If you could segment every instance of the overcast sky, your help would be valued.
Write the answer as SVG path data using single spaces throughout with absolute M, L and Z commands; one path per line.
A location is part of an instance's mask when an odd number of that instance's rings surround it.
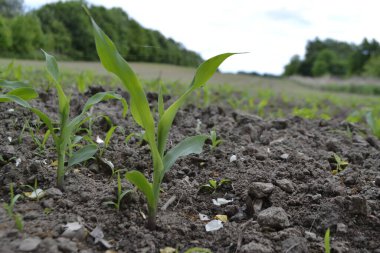
M 234 0 L 93 0 L 88 0 L 89 3 L 111 7 L 121 7 L 133 18 L 146 28 L 158 30 L 164 35 L 182 43 L 186 48 L 196 51 L 205 59 L 224 52 L 251 52 L 247 54 L 234 56 L 221 65 L 221 71 L 255 71 L 263 73 L 281 74 L 285 65 L 294 54 L 304 55 L 306 42 L 318 36 L 320 39 L 331 38 L 360 44 L 364 37 L 380 41 L 380 30 L 378 26 L 380 17 L 378 0 Z M 30 8 L 36 8 L 43 4 L 57 0 L 24 0 L 25 5 Z

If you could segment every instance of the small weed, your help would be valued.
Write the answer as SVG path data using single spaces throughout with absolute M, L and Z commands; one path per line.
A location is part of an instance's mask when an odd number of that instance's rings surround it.
M 4 205 L 3 206 L 7 213 L 10 218 L 14 220 L 16 227 L 19 231 L 22 231 L 23 229 L 23 221 L 22 216 L 18 213 L 14 213 L 14 208 L 17 201 L 21 196 L 20 194 L 14 195 L 14 191 L 13 184 L 12 182 L 10 185 L 10 202 L 8 203 L 4 203 Z
M 332 172 L 334 176 L 335 175 L 339 173 L 345 169 L 347 167 L 348 163 L 348 162 L 344 160 L 336 154 L 333 154 L 336 164 L 336 170 L 335 168 Z
M 215 130 L 211 130 L 210 133 L 211 147 L 212 151 L 214 149 L 222 143 L 222 140 L 217 138 L 216 132 Z
M 222 179 L 218 181 L 216 180 L 210 179 L 207 184 L 202 185 L 199 190 L 200 192 L 204 192 L 209 193 L 211 194 L 224 187 L 225 186 L 229 186 L 232 184 L 231 180 L 227 179 Z
M 121 203 L 122 200 L 126 195 L 127 194 L 131 192 L 131 190 L 128 190 L 122 191 L 122 186 L 121 184 L 120 171 L 118 170 L 117 170 L 112 173 L 117 175 L 117 195 L 116 202 L 110 201 L 104 202 L 105 205 L 110 205 L 114 206 L 117 211 L 120 211 Z

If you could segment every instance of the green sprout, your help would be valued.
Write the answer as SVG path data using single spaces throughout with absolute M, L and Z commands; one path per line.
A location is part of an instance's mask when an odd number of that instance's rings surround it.
M 212 150 L 216 148 L 216 147 L 222 143 L 222 140 L 221 139 L 217 139 L 216 132 L 215 130 L 211 130 L 210 132 L 211 148 Z
M 13 183 L 11 183 L 10 186 L 10 201 L 8 205 L 8 203 L 4 203 L 3 207 L 6 211 L 9 217 L 14 220 L 16 227 L 19 231 L 22 231 L 23 229 L 23 221 L 22 216 L 18 213 L 14 213 L 14 207 L 17 201 L 21 196 L 20 194 L 14 195 Z
M 330 253 L 330 229 L 328 228 L 325 233 L 324 240 L 324 245 L 325 253 Z
M 91 108 L 91 107 L 100 102 L 112 99 L 116 99 L 121 101 L 123 105 L 123 117 L 125 116 L 128 108 L 126 101 L 119 95 L 112 92 L 99 92 L 88 99 L 79 115 L 70 120 L 70 101 L 64 92 L 60 83 L 60 78 L 58 66 L 54 57 L 43 51 L 46 61 L 47 70 L 53 80 L 58 96 L 59 119 L 58 128 L 54 127 L 53 120 L 49 116 L 38 109 L 34 108 L 25 100 L 25 95 L 25 91 L 15 94 L 16 89 L 29 89 L 33 96 L 26 97 L 27 98 L 34 98 L 36 93 L 32 88 L 26 87 L 15 88 L 10 93 L 0 95 L 0 102 L 5 102 L 12 101 L 30 110 L 39 117 L 42 122 L 47 126 L 53 139 L 58 157 L 57 182 L 57 187 L 62 190 L 64 190 L 64 176 L 68 168 L 91 158 L 97 152 L 97 145 L 93 144 L 86 145 L 75 152 L 73 152 L 73 144 L 75 144 L 75 133 L 78 131 L 79 127 L 91 117 L 87 113 Z M 12 82 L 15 83 L 14 87 L 19 87 L 20 82 Z M 0 85 L 8 84 L 11 82 L 3 81 Z M 66 156 L 68 156 L 68 160 L 66 161 Z M 64 164 L 67 162 L 67 166 Z
M 210 179 L 207 184 L 205 184 L 200 187 L 200 191 L 203 192 L 213 193 L 215 192 L 224 186 L 231 185 L 231 180 L 229 179 L 222 179 L 218 181 L 216 180 Z
M 372 132 L 376 137 L 380 138 L 380 118 L 378 117 L 376 117 L 375 113 L 372 111 L 368 112 L 367 111 L 366 117 L 366 121 L 370 128 Z
M 189 137 L 183 140 L 170 150 L 166 152 L 168 137 L 174 119 L 177 112 L 192 92 L 206 84 L 206 83 L 224 60 L 233 55 L 233 53 L 222 54 L 214 57 L 208 60 L 199 66 L 192 82 L 184 94 L 183 94 L 169 107 L 165 110 L 162 91 L 160 88 L 158 99 L 158 122 L 155 124 L 153 115 L 150 109 L 148 100 L 140 82 L 135 73 L 119 53 L 111 40 L 101 29 L 90 16 L 93 27 L 97 53 L 105 69 L 119 77 L 124 87 L 130 93 L 130 103 L 131 113 L 136 123 L 144 129 L 145 133 L 145 138 L 150 148 L 153 164 L 153 177 L 152 182 L 140 172 L 135 170 L 126 173 L 126 178 L 140 190 L 146 196 L 148 207 L 148 221 L 147 225 L 149 229 L 155 229 L 157 208 L 159 200 L 160 188 L 164 175 L 172 166 L 178 158 L 194 153 L 197 154 L 201 153 L 204 143 L 208 136 L 200 135 Z
M 121 202 L 122 200 L 126 195 L 127 194 L 131 192 L 131 190 L 122 191 L 122 187 L 121 183 L 120 172 L 119 170 L 115 171 L 114 170 L 113 174 L 117 174 L 117 197 L 116 202 L 110 201 L 104 202 L 105 205 L 110 205 L 114 206 L 117 211 L 119 211 L 121 206 Z
M 342 171 L 347 167 L 348 163 L 348 162 L 344 160 L 336 154 L 333 154 L 334 158 L 336 162 L 336 169 L 332 171 L 333 175 L 335 175 Z

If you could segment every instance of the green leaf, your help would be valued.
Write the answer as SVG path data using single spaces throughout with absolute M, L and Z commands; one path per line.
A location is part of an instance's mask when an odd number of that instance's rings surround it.
M 208 138 L 208 136 L 202 135 L 197 135 L 199 136 L 195 136 L 189 137 L 183 140 L 169 151 L 167 153 L 164 157 L 163 161 L 164 165 L 164 172 L 163 174 L 167 172 L 172 166 L 176 161 L 179 158 L 193 153 L 196 154 L 201 154 L 204 143 Z
M 56 83 L 59 83 L 59 72 L 58 65 L 55 59 L 55 57 L 49 54 L 43 50 L 41 49 L 45 56 L 46 64 L 47 69 L 52 78 L 54 79 Z
M 73 154 L 69 159 L 67 167 L 70 167 L 74 165 L 87 160 L 91 158 L 95 154 L 97 150 L 97 146 L 93 144 L 91 144 L 85 146 L 74 153 Z
M 127 194 L 133 191 L 131 190 L 126 190 L 122 192 L 119 197 L 119 201 L 121 201 L 125 196 Z
M 54 79 L 55 83 L 55 88 L 57 89 L 59 104 L 60 121 L 61 126 L 65 125 L 68 118 L 69 117 L 70 107 L 69 101 L 62 88 L 62 87 L 59 82 L 59 72 L 57 63 L 54 56 L 51 55 L 47 53 L 43 50 L 41 49 L 45 56 L 46 63 L 46 67 L 50 76 Z
M 110 140 L 111 139 L 114 132 L 118 126 L 114 126 L 110 128 L 107 133 L 104 141 L 105 147 L 108 147 Z
M 154 206 L 155 200 L 152 185 L 142 173 L 138 171 L 134 170 L 133 171 L 127 172 L 125 176 L 127 180 L 136 186 L 145 196 L 147 200 L 149 206 Z
M 3 88 L 7 88 L 13 90 L 13 89 L 24 88 L 32 88 L 32 86 L 26 83 L 19 81 L 14 81 L 0 80 L 0 87 Z
M 211 180 L 213 179 L 209 180 L 209 184 L 212 188 L 217 189 L 217 181 L 215 180 Z
M 324 239 L 324 243 L 325 253 L 330 253 L 330 229 L 328 228 L 325 233 Z
M 160 119 L 163 115 L 165 111 L 164 106 L 163 95 L 162 86 L 163 85 L 159 84 L 159 88 L 158 101 L 158 107 L 159 117 Z
M 223 62 L 225 60 L 229 57 L 238 53 L 225 53 L 213 57 L 207 60 L 200 65 L 197 70 L 193 80 L 190 86 L 192 89 L 198 88 L 206 84 L 206 83 L 212 76 L 218 68 Z
M 5 94 L 0 94 L 0 102 L 14 102 L 26 108 L 31 109 L 31 107 L 28 102 L 21 98 L 17 96 Z
M 58 143 L 58 139 L 54 131 L 54 129 L 53 124 L 51 120 L 46 114 L 39 110 L 35 108 L 30 108 L 30 110 L 40 118 L 43 123 L 47 126 L 50 131 L 50 133 L 53 137 L 54 141 L 57 147 Z
M 91 17 L 91 21 L 93 26 L 96 48 L 100 59 L 103 65 L 108 71 L 113 73 L 120 78 L 124 86 L 130 94 L 131 99 L 130 100 L 131 112 L 135 121 L 146 130 L 148 137 L 148 141 L 153 148 L 155 141 L 154 134 L 155 130 L 153 118 L 149 106 L 149 104 L 144 91 L 140 82 L 136 75 L 129 65 L 122 57 L 117 50 L 114 44 L 111 40 L 100 28 Z
M 30 100 L 38 97 L 38 93 L 32 88 L 26 87 L 22 87 L 24 88 L 18 88 L 14 89 L 7 93 L 7 95 L 12 95 L 17 96 L 25 100 Z
M 190 248 L 188 249 L 183 253 L 212 253 L 212 251 L 206 248 L 192 247 L 194 248 Z
M 184 103 L 189 95 L 197 88 L 201 87 L 203 85 L 209 80 L 220 65 L 224 60 L 236 53 L 225 53 L 211 58 L 200 65 L 197 70 L 193 80 L 190 86 L 187 91 L 166 110 L 159 122 L 158 127 L 158 149 L 160 154 L 163 155 L 166 147 L 169 132 L 176 114 L 179 109 Z

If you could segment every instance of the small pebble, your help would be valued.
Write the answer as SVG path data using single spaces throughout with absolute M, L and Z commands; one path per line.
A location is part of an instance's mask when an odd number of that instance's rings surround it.
M 23 240 L 22 240 L 19 246 L 19 250 L 22 251 L 34 251 L 39 245 L 41 241 L 42 240 L 38 237 L 29 237 L 31 238 L 27 238 Z

